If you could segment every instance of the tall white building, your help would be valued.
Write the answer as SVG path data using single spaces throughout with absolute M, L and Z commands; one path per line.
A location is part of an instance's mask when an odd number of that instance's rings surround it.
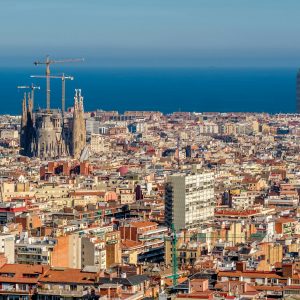
M 7 262 L 10 264 L 15 263 L 15 252 L 14 247 L 15 243 L 15 239 L 14 235 L 10 234 L 1 233 L 0 238 L 0 253 L 3 253 L 6 258 L 7 258 Z
M 165 221 L 168 227 L 173 223 L 176 230 L 194 228 L 198 228 L 206 221 L 212 218 L 214 214 L 215 201 L 214 196 L 214 172 L 210 172 L 204 173 L 191 174 L 181 173 L 168 176 L 165 191 Z

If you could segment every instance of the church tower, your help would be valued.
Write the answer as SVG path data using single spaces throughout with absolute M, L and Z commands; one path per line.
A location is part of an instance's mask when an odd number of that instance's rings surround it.
M 28 154 L 26 153 L 27 147 L 26 138 L 27 133 L 26 129 L 27 125 L 27 104 L 26 93 L 24 93 L 24 97 L 22 101 L 22 111 L 21 124 L 20 143 L 20 154 L 24 155 Z
M 22 101 L 22 111 L 21 126 L 23 129 L 27 124 L 27 104 L 26 93 L 24 93 L 24 97 Z
M 86 145 L 86 133 L 84 115 L 83 102 L 83 98 L 81 95 L 81 91 L 82 90 L 79 89 L 75 90 L 74 105 L 73 120 L 72 141 L 72 154 L 75 159 L 79 159 L 82 152 Z
M 26 93 L 24 93 L 24 97 L 22 103 L 22 113 L 21 124 L 20 145 L 20 154 L 31 157 L 32 155 L 33 157 L 32 145 L 34 144 L 35 134 L 33 124 L 33 102 L 30 94 L 29 92 L 27 97 L 26 98 Z

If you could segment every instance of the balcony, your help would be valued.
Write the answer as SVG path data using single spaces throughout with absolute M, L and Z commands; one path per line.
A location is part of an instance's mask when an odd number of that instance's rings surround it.
M 10 288 L 0 288 L 0 295 L 2 294 L 6 295 L 10 294 L 11 295 L 28 295 L 32 293 L 28 290 L 17 289 L 12 287 Z
M 143 299 L 144 297 L 144 296 L 143 292 L 138 292 L 128 297 L 126 297 L 126 300 L 136 300 Z
M 19 254 L 30 254 L 41 255 L 42 253 L 42 251 L 38 250 L 27 249 L 23 249 L 17 248 L 16 251 Z
M 69 290 L 51 289 L 38 289 L 38 294 L 41 295 L 48 295 L 57 296 L 74 297 L 82 297 L 88 293 L 88 291 L 73 291 Z

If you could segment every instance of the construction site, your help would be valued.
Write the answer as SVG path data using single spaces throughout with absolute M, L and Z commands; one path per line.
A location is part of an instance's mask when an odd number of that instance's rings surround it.
M 83 61 L 83 59 L 76 59 L 54 60 L 53 61 L 48 55 L 44 61 L 34 61 L 35 66 L 44 65 L 46 69 L 45 75 L 31 75 L 30 78 L 42 78 L 46 79 L 46 107 L 35 109 L 34 100 L 34 94 L 36 89 L 40 89 L 40 87 L 33 84 L 26 86 L 18 86 L 19 89 L 29 89 L 31 92 L 25 93 L 22 103 L 22 116 L 21 123 L 20 146 L 21 147 L 20 154 L 30 157 L 37 157 L 41 159 L 47 159 L 71 156 L 78 159 L 82 153 L 86 143 L 86 137 L 84 116 L 83 99 L 80 88 L 75 91 L 74 102 L 74 106 L 71 113 L 66 113 L 65 104 L 66 84 L 66 80 L 74 80 L 74 76 L 64 75 L 51 75 L 50 70 L 50 65 L 55 64 L 77 62 Z M 62 83 L 61 98 L 61 108 L 51 108 L 51 94 L 50 79 L 60 79 Z

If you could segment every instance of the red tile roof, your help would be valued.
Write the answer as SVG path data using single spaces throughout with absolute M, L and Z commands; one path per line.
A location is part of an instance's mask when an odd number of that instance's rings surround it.
M 40 277 L 48 271 L 50 267 L 48 266 L 37 265 L 15 264 L 4 264 L 0 269 L 0 282 L 5 283 L 22 283 L 33 284 L 37 283 Z M 31 276 L 36 276 L 34 277 L 29 277 Z
M 75 269 L 63 268 L 61 269 L 50 269 L 39 281 L 42 283 L 69 283 L 86 284 L 90 284 L 95 282 L 96 274 L 97 273 L 83 272 L 79 269 Z

